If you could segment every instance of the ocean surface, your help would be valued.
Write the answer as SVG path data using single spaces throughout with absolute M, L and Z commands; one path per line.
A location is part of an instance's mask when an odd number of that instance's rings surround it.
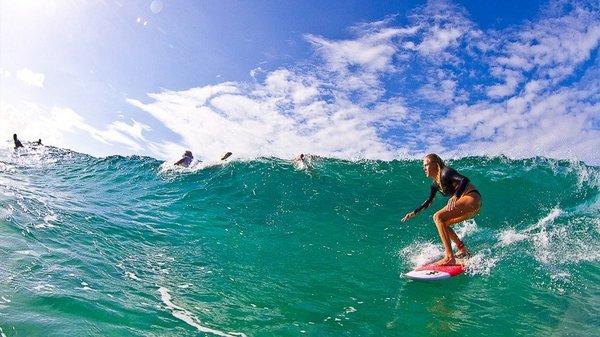
M 574 162 L 538 158 L 515 160 L 502 157 L 470 157 L 449 161 L 450 165 L 469 177 L 483 195 L 483 209 L 475 219 L 455 226 L 473 254 L 467 275 L 432 283 L 409 281 L 401 275 L 442 252 L 431 215 L 448 200 L 439 194 L 432 206 L 405 224 L 398 220 L 428 197 L 430 181 L 423 174 L 420 160 L 384 161 L 346 161 L 313 157 L 311 167 L 299 168 L 284 160 L 271 158 L 196 165 L 191 169 L 175 169 L 153 158 L 113 156 L 101 159 L 49 146 L 17 151 L 0 149 L 0 336 L 421 336 L 598 336 L 600 329 L 600 168 Z

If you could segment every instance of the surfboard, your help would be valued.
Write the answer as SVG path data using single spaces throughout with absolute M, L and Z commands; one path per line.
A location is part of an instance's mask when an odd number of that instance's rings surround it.
M 433 264 L 427 264 L 419 267 L 409 272 L 404 274 L 404 277 L 415 280 L 430 281 L 445 279 L 452 277 L 457 276 L 465 272 L 466 270 L 467 258 L 461 259 L 456 258 L 456 265 L 442 266 L 437 266 Z

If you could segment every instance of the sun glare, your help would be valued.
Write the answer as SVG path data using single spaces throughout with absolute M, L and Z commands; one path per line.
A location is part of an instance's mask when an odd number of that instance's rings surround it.
M 18 13 L 24 15 L 38 14 L 39 15 L 54 15 L 60 6 L 60 5 L 64 5 L 67 1 L 55 0 L 46 1 L 26 0 L 15 1 L 5 0 L 0 0 L 2 10 L 5 11 L 5 10 L 14 14 Z

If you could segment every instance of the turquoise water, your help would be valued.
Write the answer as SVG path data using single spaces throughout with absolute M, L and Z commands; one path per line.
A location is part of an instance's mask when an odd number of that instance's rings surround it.
M 456 227 L 474 255 L 467 275 L 435 283 L 414 282 L 400 275 L 442 251 L 431 216 L 446 200 L 439 195 L 432 207 L 405 224 L 398 220 L 427 197 L 429 184 L 418 160 L 385 162 L 313 159 L 313 170 L 299 170 L 286 161 L 275 159 L 230 162 L 224 165 L 177 171 L 165 169 L 160 161 L 151 158 L 114 156 L 100 159 L 60 149 L 45 147 L 15 154 L 12 150 L 0 150 L 0 327 L 2 336 L 375 336 L 592 336 L 600 332 L 600 168 L 578 163 L 538 158 L 525 160 L 473 157 L 450 161 L 451 165 L 471 178 L 483 195 L 484 205 L 479 216 Z

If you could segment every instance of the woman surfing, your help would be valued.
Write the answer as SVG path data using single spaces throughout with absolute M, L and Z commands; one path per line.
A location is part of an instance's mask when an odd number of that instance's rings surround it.
M 457 258 L 466 257 L 469 253 L 465 245 L 458 237 L 451 226 L 455 224 L 474 217 L 479 211 L 481 207 L 481 195 L 474 185 L 470 183 L 469 179 L 450 167 L 447 167 L 439 156 L 435 154 L 429 154 L 423 158 L 423 169 L 427 177 L 433 180 L 429 197 L 425 202 L 413 211 L 406 214 L 402 220 L 404 222 L 410 219 L 422 210 L 427 208 L 432 202 L 437 192 L 439 192 L 445 196 L 450 196 L 447 205 L 434 214 L 433 219 L 436 226 L 444 247 L 444 257 L 435 263 L 438 265 L 443 266 L 455 264 L 455 256 L 452 251 L 450 240 L 455 243 L 458 250 L 456 256 Z

